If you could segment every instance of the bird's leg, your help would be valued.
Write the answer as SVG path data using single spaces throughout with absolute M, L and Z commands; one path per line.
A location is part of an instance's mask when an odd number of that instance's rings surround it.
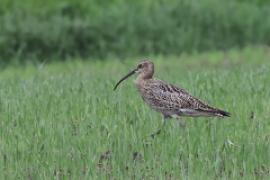
M 180 127 L 185 128 L 186 126 L 186 124 L 184 120 L 183 120 L 179 117 L 178 116 L 177 121 Z
M 164 115 L 162 119 L 162 123 L 161 126 L 158 128 L 159 129 L 150 135 L 153 139 L 156 135 L 159 135 L 164 126 L 165 126 L 167 117 L 165 116 Z

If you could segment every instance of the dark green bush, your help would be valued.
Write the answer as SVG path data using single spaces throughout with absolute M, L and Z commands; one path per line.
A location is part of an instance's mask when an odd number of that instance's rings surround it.
M 110 55 L 123 56 L 155 54 L 179 54 L 183 52 L 200 51 L 212 49 L 225 49 L 233 47 L 242 47 L 249 44 L 270 44 L 270 7 L 267 1 L 258 0 L 254 3 L 256 1 L 232 0 L 223 1 L 213 0 L 177 0 L 165 1 L 166 0 L 134 1 L 115 0 L 113 1 L 73 1 L 69 0 L 63 1 L 36 1 L 32 0 L 18 1 L 7 1 L 3 1 L 0 10 L 0 61 L 5 62 L 12 58 L 27 59 L 37 59 L 39 60 L 55 58 L 63 59 L 74 56 L 87 57 L 91 56 L 96 57 L 102 57 Z

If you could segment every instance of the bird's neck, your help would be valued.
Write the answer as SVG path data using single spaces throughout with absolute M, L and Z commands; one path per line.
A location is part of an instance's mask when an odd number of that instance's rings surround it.
M 137 78 L 139 80 L 145 80 L 152 79 L 153 75 L 153 73 L 151 72 L 144 72 L 140 74 L 139 74 Z
M 139 87 L 144 87 L 147 82 L 148 81 L 152 79 L 152 77 L 148 78 L 150 77 L 147 78 L 144 76 L 139 75 L 135 81 L 136 86 Z

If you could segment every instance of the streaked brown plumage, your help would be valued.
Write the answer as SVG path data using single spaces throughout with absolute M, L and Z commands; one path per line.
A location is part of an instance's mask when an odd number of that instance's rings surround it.
M 114 88 L 114 91 L 120 83 L 130 76 L 136 73 L 138 76 L 135 83 L 140 94 L 145 102 L 153 109 L 157 111 L 163 113 L 164 119 L 168 118 L 184 116 L 196 117 L 203 116 L 208 116 L 225 117 L 231 115 L 227 112 L 210 106 L 198 99 L 192 96 L 185 90 L 177 87 L 155 78 L 153 78 L 154 70 L 154 64 L 150 61 L 146 60 L 137 65 L 137 67 L 129 73 L 118 82 Z
M 129 76 L 135 73 L 139 73 L 137 79 L 135 83 L 144 101 L 152 108 L 157 111 L 162 113 L 166 118 L 170 117 L 179 116 L 190 116 L 194 117 L 199 116 L 216 116 L 220 117 L 229 116 L 229 113 L 219 109 L 210 106 L 198 99 L 192 96 L 186 91 L 173 85 L 167 83 L 158 79 L 153 78 L 154 70 L 154 64 L 150 61 L 142 61 L 137 67 L 137 68 L 130 73 L 117 84 L 114 89 L 116 89 L 119 84 L 125 79 Z

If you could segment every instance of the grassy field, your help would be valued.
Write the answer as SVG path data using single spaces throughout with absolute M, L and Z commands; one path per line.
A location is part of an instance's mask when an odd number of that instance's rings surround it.
M 233 50 L 226 53 L 220 52 L 211 52 L 202 54 L 186 55 L 179 57 L 153 57 L 156 67 L 156 77 L 177 85 L 187 90 L 192 94 L 199 97 L 210 104 L 231 112 L 232 117 L 227 119 L 207 118 L 200 118 L 196 119 L 184 118 L 187 128 L 181 128 L 175 119 L 168 122 L 164 130 L 156 139 L 152 139 L 148 136 L 156 130 L 161 122 L 161 116 L 146 106 L 138 95 L 131 79 L 122 84 L 116 92 L 112 90 L 115 83 L 136 64 L 135 58 L 122 62 L 118 60 L 83 62 L 79 60 L 70 62 L 34 65 L 28 65 L 24 67 L 11 66 L 1 70 L 0 77 L 0 179 L 103 179 L 107 178 L 118 179 L 250 179 L 258 178 L 267 180 L 270 175 L 270 88 L 270 49 L 265 47 L 259 48 L 247 48 L 241 51 Z

